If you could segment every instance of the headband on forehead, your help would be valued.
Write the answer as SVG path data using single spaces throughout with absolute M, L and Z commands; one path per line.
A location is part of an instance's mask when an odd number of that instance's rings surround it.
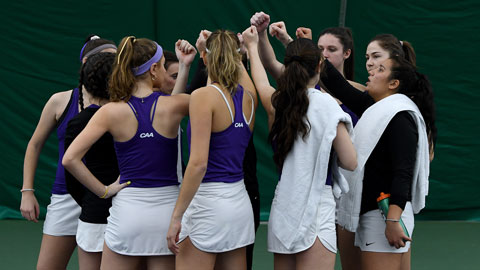
M 134 73 L 134 76 L 138 76 L 148 71 L 153 64 L 158 62 L 161 58 L 163 54 L 163 50 L 162 47 L 155 42 L 153 43 L 155 43 L 157 47 L 156 52 L 148 61 L 138 67 L 132 68 L 132 72 Z
M 80 62 L 82 61 L 83 55 L 84 50 L 87 44 L 92 40 L 100 39 L 100 37 L 96 35 L 94 35 L 87 41 L 86 41 L 81 50 L 80 55 Z
M 113 44 L 103 44 L 93 49 L 84 55 L 82 55 L 83 51 L 83 49 L 80 56 L 80 60 L 81 62 L 84 57 L 88 57 L 87 58 L 92 55 L 102 51 L 102 50 L 111 48 L 116 50 L 118 48 Z

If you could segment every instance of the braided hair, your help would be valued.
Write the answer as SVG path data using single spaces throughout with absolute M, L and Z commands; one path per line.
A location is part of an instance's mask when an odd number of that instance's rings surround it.
M 85 109 L 84 108 L 84 104 L 83 95 L 81 90 L 84 85 L 86 90 L 86 91 L 94 97 L 104 99 L 109 99 L 109 94 L 107 90 L 109 77 L 111 73 L 113 63 L 115 58 L 115 54 L 106 52 L 98 53 L 88 57 L 87 61 L 82 66 L 80 73 L 79 84 L 78 88 L 80 89 L 79 98 L 79 102 L 81 110 Z

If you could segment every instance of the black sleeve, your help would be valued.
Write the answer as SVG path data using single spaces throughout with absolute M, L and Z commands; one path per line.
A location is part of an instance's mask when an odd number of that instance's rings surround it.
M 202 58 L 201 57 L 198 61 L 197 66 L 195 73 L 191 82 L 187 87 L 186 92 L 187 94 L 191 94 L 194 90 L 198 89 L 198 88 L 206 86 L 208 78 L 208 76 L 205 65 Z
M 387 137 L 387 154 L 389 152 L 393 175 L 391 186 L 391 191 L 390 204 L 394 204 L 398 206 L 403 210 L 407 201 L 411 201 L 411 189 L 413 177 L 413 173 L 416 160 L 417 145 L 418 139 L 418 133 L 416 125 L 411 115 L 408 112 L 404 111 L 397 114 L 391 121 L 385 130 Z
M 351 85 L 333 65 L 327 60 L 325 60 L 326 66 L 325 74 L 321 78 L 322 82 L 331 93 L 343 103 L 359 117 L 360 117 L 366 109 L 374 103 L 373 98 L 366 92 L 361 91 Z
M 82 207 L 82 201 L 86 190 L 84 186 L 71 174 L 65 168 L 65 176 L 66 186 L 67 190 L 77 203 Z M 70 120 L 67 125 L 66 134 L 65 138 L 64 145 L 65 152 L 73 141 L 77 136 L 84 128 L 86 124 L 82 124 L 81 118 L 77 114 L 77 116 Z

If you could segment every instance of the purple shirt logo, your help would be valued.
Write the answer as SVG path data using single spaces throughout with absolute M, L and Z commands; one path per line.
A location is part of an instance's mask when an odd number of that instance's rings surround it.
M 143 139 L 143 138 L 147 138 L 154 137 L 153 132 L 149 132 L 151 133 L 142 133 L 138 136 Z

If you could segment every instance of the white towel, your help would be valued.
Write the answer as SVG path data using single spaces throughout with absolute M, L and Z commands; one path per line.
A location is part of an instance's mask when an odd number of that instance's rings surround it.
M 280 181 L 277 187 L 271 210 L 270 219 L 272 231 L 285 247 L 290 249 L 293 243 L 304 237 L 310 226 L 315 226 L 316 213 L 322 188 L 326 183 L 328 164 L 333 141 L 336 136 L 337 126 L 340 121 L 345 122 L 348 129 L 353 130 L 350 116 L 342 110 L 331 96 L 314 89 L 308 89 L 309 105 L 306 116 L 311 124 L 311 130 L 305 140 L 300 136 L 297 137 L 291 150 L 284 162 Z M 335 170 L 339 168 L 331 168 Z
M 355 136 L 353 140 L 354 145 L 357 151 L 357 167 L 355 171 L 351 172 L 340 169 L 347 180 L 350 189 L 348 193 L 341 197 L 338 215 L 338 223 L 346 229 L 355 233 L 359 221 L 365 164 L 387 126 L 393 117 L 399 112 L 404 111 L 408 111 L 414 119 L 418 129 L 418 133 L 419 137 L 412 186 L 412 205 L 414 213 L 418 213 L 425 205 L 425 197 L 428 193 L 429 159 L 429 152 L 428 141 L 425 124 L 422 116 L 418 108 L 412 100 L 402 94 L 394 94 L 377 102 L 365 111 L 360 119 L 354 129 Z

